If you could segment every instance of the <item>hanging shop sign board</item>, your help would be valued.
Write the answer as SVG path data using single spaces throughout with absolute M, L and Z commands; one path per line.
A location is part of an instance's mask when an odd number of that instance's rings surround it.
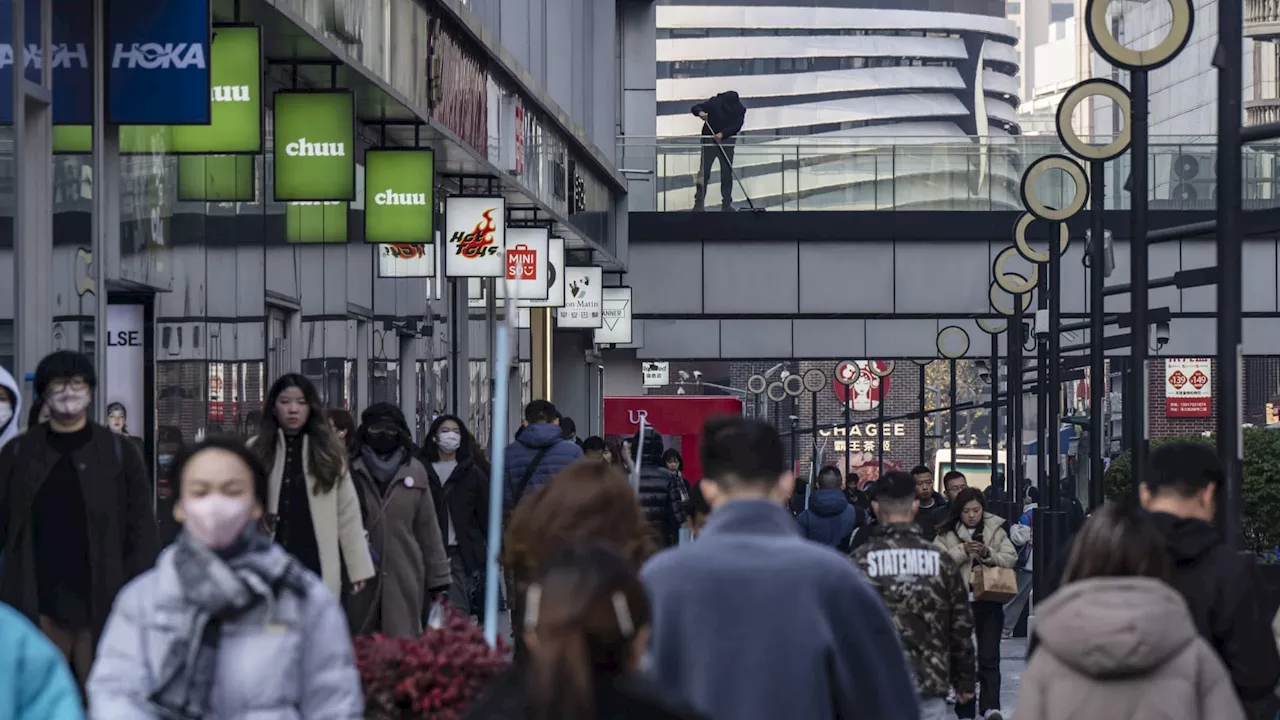
M 107 373 L 103 386 L 106 390 L 107 412 L 109 424 L 114 431 L 121 432 L 131 427 L 131 434 L 138 433 L 147 426 L 147 405 L 145 401 L 146 373 L 146 354 L 145 309 L 143 305 L 109 303 L 106 308 L 107 334 Z
M 557 312 L 557 326 L 563 328 L 601 328 L 603 324 L 601 305 L 602 305 L 603 276 L 602 267 L 565 267 L 566 303 Z
M 643 377 L 642 386 L 647 388 L 656 387 L 666 387 L 669 383 L 669 362 L 651 362 L 647 361 L 642 363 L 642 369 Z
M 520 299 L 518 304 L 522 307 L 531 308 L 537 307 L 544 308 L 554 308 L 563 307 L 565 303 L 564 266 L 565 243 L 563 238 L 551 237 L 548 241 L 544 264 L 545 268 L 544 281 L 546 285 L 546 294 L 544 299 Z
M 91 124 L 93 118 L 92 93 L 93 81 L 90 50 L 93 24 L 92 4 L 83 0 L 54 0 L 52 17 L 53 119 L 54 124 Z M 41 15 L 38 11 L 39 3 L 27 1 L 24 19 L 24 43 L 27 49 L 20 61 L 12 43 L 13 0 L 0 0 L 0 125 L 13 125 L 13 81 L 15 65 L 23 64 L 25 78 L 35 84 L 41 83 L 40 58 Z
M 364 214 L 365 218 L 365 241 L 371 243 L 427 243 L 433 238 L 433 209 L 434 155 L 431 150 L 417 149 L 376 149 L 365 152 Z
M 602 289 L 601 311 L 602 326 L 593 333 L 594 344 L 626 345 L 632 343 L 632 287 L 607 287 Z
M 278 202 L 315 201 L 354 201 L 356 197 L 355 122 L 354 95 L 346 90 L 324 90 L 320 91 L 277 91 L 273 97 L 273 159 L 274 199 Z
M 500 197 L 457 196 L 446 199 L 446 242 L 443 251 L 446 277 L 503 278 L 506 272 L 505 239 L 505 200 Z
M 252 202 L 256 200 L 255 164 L 256 158 L 251 155 L 184 155 L 177 158 L 177 200 L 182 201 L 215 202 Z
M 287 203 L 286 208 L 286 241 L 295 244 L 344 243 L 348 240 L 348 203 L 337 201 L 327 202 L 305 202 Z
M 431 244 L 413 243 L 403 243 L 401 244 L 382 244 L 377 248 L 378 262 L 378 277 L 383 278 L 429 278 L 435 276 L 435 246 Z
M 208 125 L 211 120 L 211 77 L 210 66 L 212 23 L 210 0 L 105 0 L 106 36 L 109 42 L 103 57 L 111 63 L 107 69 L 107 122 L 124 125 Z
M 499 281 L 497 297 L 505 299 L 509 287 L 517 300 L 546 300 L 549 287 L 548 279 L 549 267 L 547 258 L 549 246 L 549 231 L 545 228 L 506 228 L 506 267 L 504 279 Z
M 1172 418 L 1206 418 L 1212 416 L 1212 361 L 1208 358 L 1170 358 L 1165 360 L 1165 378 L 1166 416 Z

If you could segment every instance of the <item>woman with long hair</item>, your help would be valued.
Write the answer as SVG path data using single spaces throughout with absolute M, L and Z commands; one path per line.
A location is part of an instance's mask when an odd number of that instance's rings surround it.
M 398 406 L 386 402 L 374 403 L 362 413 L 361 425 L 353 435 L 354 450 L 350 458 L 350 472 L 360 497 L 360 503 L 372 553 L 379 569 L 370 587 L 346 600 L 354 634 L 380 633 L 396 637 L 420 636 L 432 599 L 448 591 L 450 574 L 434 498 L 436 491 L 429 481 L 429 472 L 419 459 L 405 417 Z
M 630 563 L 607 544 L 590 544 L 565 547 L 549 560 L 537 583 L 529 585 L 523 636 L 530 652 L 527 662 L 510 667 L 472 707 L 467 720 L 613 720 L 617 718 L 650 718 L 654 720 L 693 720 L 702 717 L 692 709 L 666 697 L 662 689 L 642 677 L 638 670 L 650 634 L 651 608 L 646 592 Z
M 978 488 L 965 488 L 956 497 L 950 506 L 947 520 L 939 527 L 935 544 L 950 555 L 960 569 L 966 587 L 971 589 L 974 569 L 979 566 L 1013 568 L 1017 560 L 1017 552 L 1003 526 L 1003 519 L 986 511 L 985 496 Z M 989 720 L 1002 719 L 1000 695 L 1000 646 L 1003 623 L 1003 605 L 999 602 L 977 600 L 970 603 L 974 615 L 978 662 L 979 698 L 956 706 L 956 713 L 958 718 L 975 718 L 975 706 Z
M 481 592 L 486 560 L 489 502 L 489 480 L 487 472 L 477 462 L 475 455 L 478 447 L 466 424 L 455 415 L 441 414 L 432 422 L 422 449 L 440 528 L 447 551 L 452 580 L 449 592 L 449 602 L 464 613 L 479 615 L 482 610 L 477 594 Z
M 103 633 L 87 686 L 90 717 L 96 720 L 131 718 L 203 718 L 211 720 L 253 717 L 313 719 L 363 716 L 362 692 L 346 622 L 338 602 L 319 578 L 259 531 L 257 520 L 263 514 L 268 494 L 268 474 L 255 453 L 236 439 L 212 437 L 179 454 L 171 466 L 180 497 L 172 513 L 184 530 L 150 569 L 130 582 L 117 596 Z
M 657 549 L 656 534 L 645 518 L 635 493 L 624 475 L 610 465 L 584 460 L 570 465 L 516 507 L 506 534 L 502 562 L 511 573 L 513 586 L 509 588 L 517 658 L 523 654 L 523 638 L 518 629 L 524 620 L 524 601 L 528 587 L 542 572 L 546 563 L 562 546 L 584 542 L 606 542 L 618 548 L 630 567 L 636 572 Z
M 1038 641 L 1022 679 L 1017 702 L 1018 714 L 1045 720 L 1080 718 L 1107 720 L 1154 717 L 1176 720 L 1199 718 L 1234 720 L 1246 717 L 1221 658 L 1199 634 L 1184 598 L 1168 584 L 1171 564 L 1165 539 L 1147 515 L 1109 503 L 1087 520 L 1074 541 L 1060 589 L 1037 609 L 1035 634 Z
M 325 416 L 328 422 L 329 426 L 343 443 L 348 454 L 352 452 L 354 446 L 357 427 L 353 417 L 347 410 L 340 408 L 330 408 L 325 410 Z
M 304 566 L 321 577 L 336 596 L 341 596 L 344 567 L 353 591 L 358 592 L 375 572 L 364 529 L 357 492 L 346 468 L 346 450 L 327 424 L 315 385 L 303 375 L 290 373 L 279 378 L 269 390 L 258 434 L 248 442 L 270 472 L 265 521 L 267 532 Z

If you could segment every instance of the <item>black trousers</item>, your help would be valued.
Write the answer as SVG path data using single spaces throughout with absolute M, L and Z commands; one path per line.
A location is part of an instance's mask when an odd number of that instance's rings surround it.
M 695 191 L 695 204 L 700 205 L 704 202 L 713 164 L 718 160 L 720 164 L 720 184 L 722 203 L 726 205 L 732 203 L 733 185 L 733 172 L 731 168 L 735 150 L 735 142 L 733 137 L 722 139 L 718 145 L 712 136 L 703 136 L 701 157 L 700 178 Z
M 971 603 L 975 622 L 975 628 L 977 659 L 978 698 L 967 703 L 955 705 L 957 718 L 975 718 L 975 707 L 980 716 L 992 709 L 1001 709 L 1000 692 L 1001 685 L 1000 666 L 1000 647 L 1004 616 L 1002 603 L 976 601 Z

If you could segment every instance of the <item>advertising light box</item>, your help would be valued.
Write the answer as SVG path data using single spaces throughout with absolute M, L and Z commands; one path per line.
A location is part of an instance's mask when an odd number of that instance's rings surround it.
M 545 300 L 548 294 L 549 282 L 549 265 L 548 261 L 549 231 L 545 228 L 508 228 L 506 232 L 506 271 L 503 279 L 498 282 L 498 298 L 505 298 L 509 289 L 514 299 Z
M 211 119 L 210 43 L 212 31 L 210 0 L 104 0 L 107 42 L 107 122 L 124 125 L 208 125 Z
M 92 122 L 92 72 L 89 49 L 91 44 L 93 20 L 91 3 L 84 0 L 53 0 L 52 12 L 53 120 L 55 124 L 88 124 Z M 0 125 L 13 125 L 13 81 L 15 65 L 23 64 L 26 79 L 34 83 L 42 81 L 38 63 L 41 23 L 38 4 L 28 0 L 24 20 L 24 41 L 28 49 L 23 60 L 19 60 L 12 44 L 13 0 L 0 0 Z
M 286 208 L 286 241 L 293 244 L 342 243 L 348 242 L 348 202 L 330 201 L 328 202 L 305 202 L 287 203 Z
M 552 237 L 547 241 L 546 266 L 546 272 L 545 281 L 547 285 L 547 293 L 545 298 L 533 299 L 522 298 L 518 302 L 519 306 L 525 308 L 539 307 L 544 308 L 562 307 L 565 303 L 564 276 L 564 238 Z
M 435 248 L 434 244 L 407 243 L 403 244 L 383 244 L 378 249 L 378 278 L 429 278 L 435 275 Z
M 561 328 L 603 328 L 602 304 L 603 272 L 601 267 L 589 266 L 587 267 L 566 267 L 564 272 L 565 294 L 565 305 L 557 310 L 557 326 Z
M 434 156 L 431 150 L 409 149 L 378 149 L 365 152 L 364 214 L 365 218 L 365 241 L 371 243 L 426 243 L 433 239 L 433 206 Z
M 273 117 L 274 198 L 276 202 L 305 201 L 352 201 L 356 200 L 355 123 L 354 95 L 350 92 L 342 90 L 324 91 L 279 91 L 274 94 Z
M 505 241 L 505 200 L 500 197 L 459 196 L 447 198 L 446 203 L 446 226 L 444 254 L 445 276 L 450 277 L 503 278 L 506 272 Z
M 255 157 L 251 155 L 190 155 L 178 157 L 178 175 L 177 200 L 184 201 L 225 202 L 251 202 L 255 201 Z

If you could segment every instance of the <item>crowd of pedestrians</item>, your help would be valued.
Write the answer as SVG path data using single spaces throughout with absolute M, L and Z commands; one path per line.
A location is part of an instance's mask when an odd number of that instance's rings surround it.
M 22 426 L 21 386 L 0 370 L 0 715 L 17 720 L 109 720 L 363 717 L 364 701 L 351 638 L 374 633 L 411 639 L 422 634 L 437 603 L 482 615 L 491 502 L 504 507 L 501 555 L 512 630 L 514 658 L 470 710 L 469 718 L 728 720 L 795 718 L 1002 718 L 1000 652 L 1029 602 L 1036 616 L 1016 708 L 1019 718 L 1272 718 L 1280 661 L 1269 618 L 1262 610 L 1251 559 L 1231 552 L 1212 525 L 1222 473 L 1211 448 L 1171 443 L 1152 452 L 1137 506 L 1110 504 L 1074 521 L 1068 550 L 1039 569 L 1030 562 L 1039 489 L 1028 488 L 1020 517 L 1001 518 L 988 510 L 989 497 L 954 469 L 936 482 L 928 467 L 888 472 L 865 491 L 848 486 L 838 467 L 819 468 L 800 491 L 776 429 L 760 420 L 721 416 L 707 420 L 698 450 L 704 477 L 686 479 L 683 456 L 652 427 L 621 443 L 586 437 L 545 399 L 531 402 L 506 453 L 500 497 L 491 495 L 486 453 L 460 417 L 438 414 L 418 445 L 398 405 L 374 402 L 356 420 L 341 409 L 325 409 L 311 380 L 291 373 L 276 379 L 250 438 L 213 435 L 176 451 L 164 466 L 179 532 L 162 550 L 150 474 L 123 421 L 100 427 L 87 416 L 97 379 L 87 357 L 59 351 L 41 361 L 32 384 L 47 419 Z M 1034 572 L 1060 573 L 1061 585 L 1046 599 L 1030 596 Z M 1009 590 L 991 591 L 993 577 L 1010 577 Z

